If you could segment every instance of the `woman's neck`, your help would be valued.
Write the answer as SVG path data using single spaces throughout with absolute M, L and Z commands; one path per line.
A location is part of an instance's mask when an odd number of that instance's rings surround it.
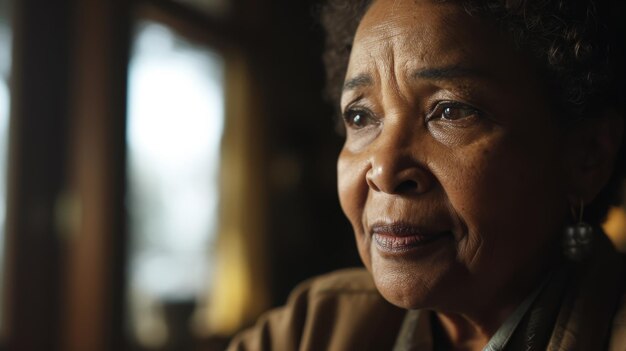
M 486 292 L 478 295 L 482 297 L 473 300 L 482 302 L 472 305 L 473 309 L 468 309 L 460 313 L 452 313 L 444 311 L 435 311 L 436 320 L 432 321 L 435 341 L 444 344 L 446 350 L 480 351 L 487 345 L 492 337 L 511 315 L 521 313 L 516 311 L 520 305 L 527 306 L 520 312 L 525 313 L 532 301 L 528 301 L 531 296 L 533 301 L 539 289 L 546 280 L 550 270 L 538 269 L 524 278 L 520 277 L 503 289 L 491 295 Z M 551 267 L 556 263 L 553 261 L 548 263 L 544 263 L 543 267 Z M 523 317 L 522 313 L 519 318 Z
M 435 321 L 433 321 L 433 327 L 435 344 L 444 346 L 441 349 L 470 351 L 481 350 L 486 346 L 492 336 L 501 324 L 498 320 L 491 323 L 477 323 L 473 320 L 462 315 L 456 314 L 437 312 Z

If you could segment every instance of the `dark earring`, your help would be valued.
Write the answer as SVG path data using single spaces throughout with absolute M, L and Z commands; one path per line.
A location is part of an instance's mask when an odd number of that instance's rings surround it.
M 568 225 L 565 227 L 563 241 L 564 255 L 572 261 L 580 262 L 590 253 L 593 243 L 594 231 L 592 226 L 583 221 L 584 202 L 581 200 L 580 209 L 577 217 L 574 209 L 572 208 L 572 214 L 576 222 L 577 218 L 577 223 Z

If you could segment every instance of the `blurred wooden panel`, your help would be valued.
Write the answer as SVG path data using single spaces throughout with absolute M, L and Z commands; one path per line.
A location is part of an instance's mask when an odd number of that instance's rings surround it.
M 124 197 L 125 179 L 125 121 L 126 79 L 129 33 L 130 2 L 123 0 L 81 0 L 76 3 L 72 27 L 76 35 L 72 59 L 73 75 L 71 95 L 71 148 L 67 193 L 73 204 L 74 227 L 67 228 L 67 261 L 65 267 L 66 280 L 62 323 L 64 327 L 62 346 L 64 351 L 103 351 L 123 349 L 124 307 L 125 233 Z
M 19 0 L 14 2 L 14 36 L 11 108 L 7 214 L 6 259 L 5 334 L 7 349 L 25 351 L 58 350 L 61 283 L 60 265 L 64 256 L 55 222 L 55 211 L 57 199 L 62 190 L 65 176 L 67 127 L 70 32 L 68 26 L 72 1 Z

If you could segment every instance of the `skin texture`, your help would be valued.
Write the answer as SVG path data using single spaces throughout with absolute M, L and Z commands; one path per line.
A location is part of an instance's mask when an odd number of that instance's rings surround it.
M 505 319 L 545 276 L 559 251 L 558 242 L 562 226 L 569 219 L 572 200 L 590 202 L 606 182 L 619 141 L 616 137 L 601 145 L 596 142 L 615 129 L 612 120 L 599 118 L 593 125 L 561 126 L 530 60 L 514 48 L 513 43 L 487 20 L 471 16 L 455 3 L 414 0 L 378 0 L 368 10 L 356 33 L 341 101 L 347 132 L 346 140 L 338 161 L 338 187 L 342 208 L 353 226 L 360 255 L 382 295 L 393 304 L 407 309 L 426 308 L 437 311 L 443 328 L 455 349 L 481 349 Z M 374 233 L 406 227 L 412 228 L 435 240 L 404 251 L 389 252 Z

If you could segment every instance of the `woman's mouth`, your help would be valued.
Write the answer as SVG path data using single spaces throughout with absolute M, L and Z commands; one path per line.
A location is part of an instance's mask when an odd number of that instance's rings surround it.
M 404 253 L 427 245 L 445 237 L 452 236 L 451 230 L 439 231 L 435 231 L 426 229 L 411 225 L 395 223 L 393 224 L 385 224 L 375 225 L 371 227 L 372 239 L 379 250 L 385 253 L 392 254 Z

